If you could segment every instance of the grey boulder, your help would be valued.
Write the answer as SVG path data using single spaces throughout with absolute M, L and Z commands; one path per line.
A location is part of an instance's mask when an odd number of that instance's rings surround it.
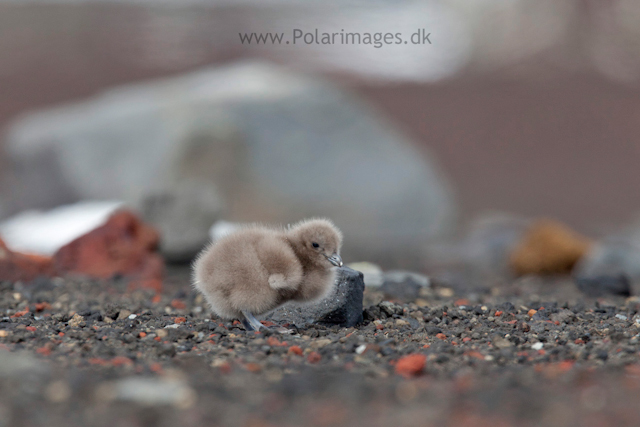
M 386 298 L 407 302 L 413 301 L 419 297 L 421 289 L 430 287 L 430 279 L 426 276 L 417 273 L 406 271 L 398 271 L 388 271 L 383 274 L 384 281 L 380 289 L 384 294 Z
M 322 79 L 308 77 L 262 63 L 244 62 L 217 68 L 210 68 L 168 79 L 120 87 L 82 102 L 31 114 L 12 124 L 7 135 L 6 147 L 9 166 L 6 179 L 21 185 L 7 185 L 0 196 L 5 215 L 25 208 L 44 208 L 83 199 L 122 200 L 129 205 L 140 206 L 151 222 L 165 233 L 173 233 L 162 246 L 166 254 L 195 254 L 202 242 L 208 230 L 217 218 L 237 222 L 270 222 L 288 224 L 310 216 L 330 216 L 346 235 L 344 255 L 352 259 L 366 259 L 386 265 L 394 264 L 415 266 L 423 261 L 426 240 L 451 233 L 457 212 L 449 186 L 432 157 L 371 108 L 351 94 Z M 196 191 L 182 192 L 187 188 L 213 188 L 225 204 L 215 202 L 216 198 Z M 180 210 L 178 203 L 193 208 Z

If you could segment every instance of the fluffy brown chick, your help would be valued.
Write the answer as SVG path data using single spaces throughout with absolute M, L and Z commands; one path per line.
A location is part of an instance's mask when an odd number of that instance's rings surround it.
M 213 312 L 222 318 L 233 319 L 242 319 L 247 329 L 257 330 L 263 325 L 253 316 L 267 313 L 287 302 L 309 303 L 320 300 L 329 294 L 334 283 L 336 266 L 342 266 L 342 261 L 339 254 L 342 242 L 342 232 L 328 219 L 311 219 L 302 221 L 287 229 L 278 229 L 257 225 L 249 226 L 224 237 L 202 251 L 197 258 L 193 267 L 194 286 L 205 296 Z

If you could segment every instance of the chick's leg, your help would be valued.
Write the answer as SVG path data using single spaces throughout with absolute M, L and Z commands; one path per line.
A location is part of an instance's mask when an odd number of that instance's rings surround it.
M 247 330 L 257 331 L 264 327 L 254 316 L 251 312 L 246 311 L 242 311 L 245 318 L 241 321 Z
M 273 328 L 267 328 L 259 321 L 253 316 L 253 314 L 247 311 L 242 311 L 245 319 L 241 320 L 247 331 L 257 331 L 262 328 L 269 329 L 276 332 L 283 334 L 289 334 L 294 333 L 294 331 L 280 326 Z

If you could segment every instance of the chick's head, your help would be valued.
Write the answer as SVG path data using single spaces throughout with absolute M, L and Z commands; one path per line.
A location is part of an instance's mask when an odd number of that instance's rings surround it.
M 291 227 L 288 233 L 296 247 L 296 251 L 310 262 L 316 265 L 328 268 L 332 266 L 342 266 L 343 264 L 340 255 L 340 250 L 342 243 L 342 233 L 331 221 L 324 219 L 313 219 L 301 222 Z

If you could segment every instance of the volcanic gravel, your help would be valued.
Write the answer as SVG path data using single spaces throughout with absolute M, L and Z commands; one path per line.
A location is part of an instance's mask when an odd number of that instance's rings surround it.
M 395 303 L 376 290 L 366 289 L 364 322 L 354 328 L 313 326 L 288 336 L 269 331 L 247 332 L 239 322 L 223 321 L 210 314 L 202 297 L 189 286 L 188 271 L 180 269 L 167 278 L 164 293 L 128 289 L 123 280 L 91 281 L 80 279 L 39 279 L 30 284 L 0 282 L 0 426 L 189 426 L 193 425 L 266 426 L 448 426 L 524 426 L 535 425 L 616 426 L 640 424 L 640 300 L 634 297 L 583 298 L 570 280 L 529 278 L 479 290 L 437 283 L 421 290 L 413 301 Z

